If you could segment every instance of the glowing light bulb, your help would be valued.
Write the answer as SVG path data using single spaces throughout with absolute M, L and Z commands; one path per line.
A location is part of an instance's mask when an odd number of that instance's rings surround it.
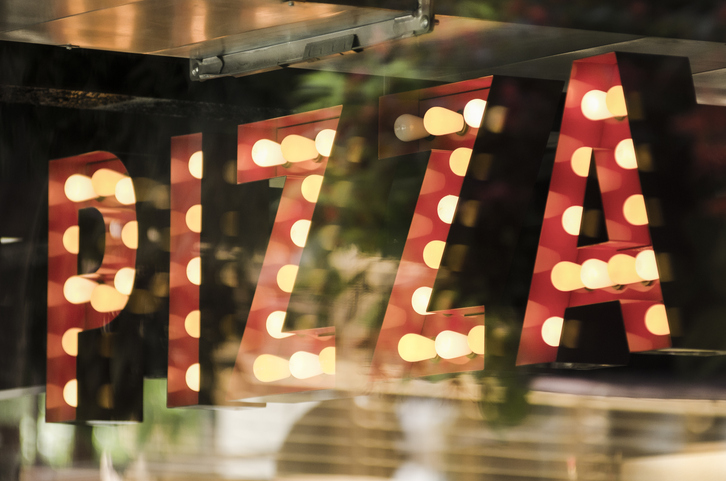
M 397 118 L 394 124 L 394 133 L 399 140 L 406 142 L 417 140 L 428 137 L 430 133 L 425 129 L 423 121 L 420 117 L 408 114 L 403 114 Z
M 315 141 L 303 136 L 293 134 L 285 137 L 280 144 L 282 154 L 285 160 L 292 163 L 301 162 L 316 159 L 319 155 Z
M 251 152 L 252 159 L 255 164 L 261 167 L 268 167 L 282 165 L 286 163 L 286 159 L 284 158 L 280 144 L 277 143 L 268 139 L 259 139 L 253 146 Z
M 268 354 L 262 354 L 256 358 L 253 364 L 253 375 L 261 382 L 272 382 L 281 380 L 290 377 L 289 361 L 280 357 Z
M 543 324 L 541 330 L 542 340 L 548 345 L 552 347 L 558 347 L 560 343 L 561 334 L 564 321 L 563 317 L 558 317 L 554 316 L 547 319 Z
M 188 163 L 188 169 L 190 173 L 193 177 L 198 179 L 202 179 L 203 175 L 203 151 L 197 151 L 190 156 Z
M 580 274 L 581 280 L 584 286 L 589 289 L 596 289 L 608 287 L 614 285 L 614 282 L 610 278 L 608 272 L 608 264 L 602 260 L 596 259 L 589 259 L 582 263 Z
M 200 363 L 195 363 L 190 366 L 187 370 L 185 374 L 185 381 L 187 385 L 192 391 L 199 392 L 200 388 Z
M 283 292 L 291 293 L 293 290 L 295 281 L 298 271 L 298 266 L 296 265 L 289 264 L 281 267 L 278 272 L 276 278 L 278 286 Z
M 67 354 L 71 356 L 76 357 L 78 353 L 78 334 L 83 330 L 79 328 L 69 328 L 63 335 L 61 341 L 61 345 L 63 349 Z
M 70 227 L 64 232 L 62 240 L 63 245 L 66 250 L 70 253 L 75 254 L 79 254 L 79 226 L 75 225 Z
M 626 220 L 633 225 L 644 225 L 648 223 L 648 221 L 645 203 L 643 195 L 635 194 L 626 199 L 623 205 L 623 213 Z
M 92 293 L 98 284 L 92 280 L 79 276 L 73 276 L 68 278 L 64 284 L 63 291 L 65 299 L 72 304 L 80 304 L 88 302 L 91 300 Z
M 398 351 L 399 355 L 404 361 L 411 362 L 417 362 L 429 359 L 432 359 L 436 357 L 435 341 L 418 334 L 409 333 L 404 335 L 399 341 L 398 346 Z
M 189 229 L 193 232 L 197 233 L 201 233 L 202 227 L 202 208 L 201 204 L 197 204 L 190 207 L 187 211 L 185 217 L 186 224 Z
M 469 165 L 472 153 L 472 149 L 461 147 L 454 150 L 451 155 L 449 161 L 449 165 L 453 173 L 461 177 L 465 176 Z
M 452 359 L 470 354 L 473 351 L 469 348 L 468 339 L 466 335 L 454 331 L 446 330 L 440 332 L 435 339 L 435 351 L 442 359 Z
M 323 349 L 319 354 L 319 362 L 322 370 L 324 374 L 334 375 L 336 370 L 336 351 L 335 347 L 331 346 Z
M 624 95 L 624 93 L 622 85 L 616 85 L 609 89 L 606 95 L 606 104 L 607 108 L 612 115 L 619 118 L 627 116 L 627 110 Z
M 636 255 L 635 262 L 635 268 L 638 276 L 647 281 L 653 281 L 659 279 L 659 274 L 657 266 L 655 254 L 653 250 L 643 250 Z
M 87 176 L 79 174 L 74 174 L 69 176 L 64 185 L 64 193 L 68 199 L 74 202 L 83 202 L 97 197 L 91 179 Z
M 305 177 L 301 184 L 301 192 L 304 199 L 309 202 L 313 203 L 317 202 L 321 188 L 323 180 L 323 176 L 315 174 Z
M 289 369 L 292 376 L 298 379 L 307 379 L 322 374 L 323 372 L 318 355 L 304 351 L 298 351 L 291 356 L 289 362 Z
M 425 264 L 429 267 L 433 269 L 438 269 L 440 265 L 443 255 L 446 244 L 444 241 L 436 240 L 430 242 L 424 247 L 423 254 L 423 259 Z
M 282 311 L 274 311 L 268 315 L 266 322 L 266 330 L 270 336 L 276 339 L 281 339 L 295 335 L 291 333 L 283 333 L 282 330 L 286 316 L 286 312 Z
M 122 174 L 114 170 L 102 168 L 93 173 L 91 179 L 94 190 L 98 196 L 104 197 L 113 196 L 115 195 L 116 186 L 119 181 L 126 177 Z
M 108 285 L 100 284 L 94 288 L 91 296 L 90 303 L 94 310 L 101 313 L 120 311 L 125 307 L 128 301 L 128 296 L 121 293 L 115 288 Z
M 67 404 L 73 407 L 78 407 L 78 384 L 77 379 L 72 379 L 66 383 L 63 389 L 63 398 L 66 403 Z
M 569 234 L 575 236 L 579 235 L 580 231 L 583 211 L 583 206 L 571 206 L 565 210 L 562 216 L 562 225 L 564 230 Z
M 450 195 L 445 195 L 439 202 L 437 208 L 437 213 L 439 217 L 443 222 L 447 224 L 451 224 L 453 220 L 455 214 L 458 201 L 458 196 Z
M 575 263 L 563 261 L 556 264 L 551 271 L 551 280 L 554 287 L 559 290 L 565 292 L 576 290 L 584 287 L 580 276 L 581 266 Z
M 583 115 L 590 120 L 601 120 L 613 117 L 613 114 L 608 110 L 606 100 L 607 95 L 605 92 L 598 90 L 591 90 L 584 95 L 581 102 L 581 107 Z
M 485 326 L 480 325 L 472 328 L 467 335 L 467 339 L 470 350 L 474 353 L 480 355 L 484 355 L 485 351 Z
M 190 337 L 199 339 L 200 335 L 201 328 L 200 315 L 200 310 L 194 310 L 189 313 L 186 317 L 184 323 L 185 330 Z
M 290 236 L 293 243 L 299 247 L 304 247 L 308 236 L 311 224 L 311 220 L 301 219 L 294 223 L 291 227 L 290 232 Z
M 331 153 L 334 141 L 336 135 L 336 131 L 331 129 L 323 129 L 316 135 L 315 142 L 316 149 L 319 154 L 324 157 L 329 157 Z
M 466 124 L 473 128 L 480 128 L 487 102 L 481 99 L 473 99 L 466 104 L 463 111 L 463 116 Z
M 135 269 L 126 267 L 119 269 L 114 278 L 114 285 L 116 289 L 121 293 L 125 295 L 130 295 L 133 289 L 135 278 Z
M 580 177 L 588 177 L 590 167 L 590 163 L 592 155 L 592 147 L 580 147 L 572 154 L 571 161 L 571 166 L 574 173 Z
M 131 221 L 126 223 L 122 229 L 121 235 L 122 243 L 127 247 L 131 249 L 137 249 L 138 245 L 138 221 Z
M 424 116 L 423 121 L 424 127 L 429 134 L 439 136 L 456 133 L 460 133 L 464 131 L 466 125 L 463 116 L 460 114 L 442 107 L 431 107 Z
M 114 194 L 118 202 L 124 205 L 131 205 L 136 203 L 135 191 L 131 177 L 125 177 L 117 182 L 114 190 Z
M 427 313 L 427 309 L 430 299 L 432 292 L 432 287 L 418 287 L 414 292 L 412 296 L 412 306 L 415 312 L 419 314 L 424 315 Z
M 613 282 L 618 285 L 625 285 L 637 282 L 641 282 L 643 279 L 638 274 L 636 268 L 636 258 L 625 254 L 617 254 L 608 259 L 608 273 Z
M 655 304 L 646 311 L 645 318 L 645 324 L 648 331 L 655 335 L 668 335 L 670 332 L 667 316 L 666 309 L 663 304 Z
M 186 272 L 188 280 L 193 284 L 197 285 L 201 285 L 201 257 L 195 257 L 188 262 Z
M 637 162 L 635 153 L 633 140 L 630 137 L 619 142 L 616 147 L 614 153 L 616 162 L 621 168 L 630 170 L 637 168 Z

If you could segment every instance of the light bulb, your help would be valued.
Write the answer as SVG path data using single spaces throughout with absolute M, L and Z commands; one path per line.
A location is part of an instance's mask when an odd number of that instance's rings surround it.
M 261 167 L 268 167 L 282 165 L 286 163 L 280 144 L 277 143 L 268 139 L 259 139 L 253 146 L 251 152 L 252 159 L 255 164 Z
M 636 258 L 625 254 L 617 254 L 608 259 L 608 273 L 613 282 L 618 285 L 625 285 L 637 282 L 641 282 L 643 279 L 638 274 L 636 268 Z
M 548 345 L 552 347 L 558 347 L 560 343 L 561 334 L 564 321 L 563 317 L 558 317 L 554 316 L 547 319 L 543 324 L 541 330 L 542 340 Z
M 552 268 L 551 275 L 551 280 L 554 287 L 559 290 L 565 292 L 576 290 L 584 287 L 580 276 L 581 266 L 575 263 L 563 261 L 558 263 Z
M 427 309 L 430 299 L 432 292 L 432 287 L 420 287 L 415 290 L 412 296 L 412 306 L 415 312 L 419 314 L 424 315 L 427 313 Z
M 78 353 L 78 334 L 83 330 L 79 328 L 69 328 L 63 335 L 61 341 L 61 345 L 63 349 L 67 354 L 71 356 L 76 357 Z
M 79 226 L 75 225 L 67 228 L 63 235 L 62 242 L 65 249 L 70 253 L 75 254 L 79 254 Z
M 479 325 L 472 328 L 469 332 L 467 336 L 468 344 L 472 352 L 479 355 L 484 355 L 485 349 L 485 326 Z
M 473 128 L 480 128 L 487 102 L 481 99 L 473 99 L 464 106 L 463 115 L 466 124 Z
M 299 247 L 304 247 L 308 236 L 311 224 L 311 220 L 301 219 L 294 223 L 291 227 L 290 232 L 290 236 L 293 243 Z
M 200 335 L 201 326 L 200 317 L 200 310 L 192 310 L 186 317 L 184 323 L 185 330 L 190 337 L 199 339 Z
M 621 168 L 630 170 L 637 168 L 637 162 L 635 154 L 634 145 L 633 141 L 630 137 L 619 142 L 616 147 L 614 153 L 616 162 Z
M 659 276 L 654 250 L 648 250 L 643 250 L 636 255 L 635 262 L 635 268 L 638 276 L 647 281 L 657 280 Z
M 648 331 L 655 335 L 668 335 L 670 332 L 667 316 L 666 307 L 662 304 L 655 304 L 646 311 L 645 318 L 645 324 Z
M 397 118 L 394 124 L 394 133 L 399 140 L 406 142 L 417 140 L 428 137 L 430 133 L 425 129 L 423 121 L 420 117 L 409 114 L 403 114 Z
M 472 352 L 469 347 L 467 335 L 453 331 L 445 330 L 438 334 L 435 340 L 435 351 L 442 359 L 452 359 L 468 355 Z
M 68 199 L 74 202 L 83 202 L 97 197 L 91 178 L 87 176 L 79 174 L 74 174 L 69 176 L 64 185 L 64 193 Z
M 116 186 L 119 181 L 126 177 L 122 174 L 114 170 L 102 168 L 93 173 L 91 178 L 93 187 L 97 195 L 103 197 L 114 196 L 115 194 Z
M 334 142 L 336 131 L 331 129 L 323 129 L 316 135 L 315 142 L 316 149 L 319 154 L 324 157 L 329 157 L 331 153 Z
M 201 285 L 201 257 L 194 257 L 188 262 L 186 271 L 187 277 L 190 282 L 195 285 Z
M 126 305 L 128 301 L 128 296 L 121 293 L 115 288 L 108 285 L 100 284 L 94 288 L 91 296 L 90 303 L 94 310 L 104 313 L 118 311 L 122 310 Z
M 591 90 L 584 95 L 581 102 L 581 107 L 583 115 L 590 120 L 601 120 L 613 117 L 613 114 L 608 110 L 606 100 L 607 95 L 605 92 L 598 90 Z
M 449 161 L 449 165 L 451 169 L 454 174 L 461 177 L 465 176 L 468 168 L 472 153 L 472 149 L 463 147 L 461 147 L 454 150 L 451 155 Z
M 398 346 L 398 353 L 403 360 L 409 362 L 417 362 L 429 359 L 432 359 L 436 357 L 435 341 L 418 334 L 409 333 L 404 335 L 399 341 Z
M 575 236 L 579 235 L 581 225 L 583 210 L 583 206 L 569 206 L 563 213 L 561 221 L 564 230 L 569 234 Z
M 648 221 L 645 203 L 643 195 L 635 194 L 626 199 L 623 205 L 623 213 L 626 220 L 633 225 L 644 225 L 648 223 Z
M 121 234 L 122 243 L 127 247 L 131 249 L 137 249 L 138 245 L 138 221 L 131 221 L 126 223 L 122 229 Z
M 298 351 L 291 356 L 289 362 L 289 369 L 292 376 L 298 379 L 307 379 L 322 374 L 323 372 L 318 355 L 304 351 Z
M 602 260 L 596 259 L 587 259 L 581 266 L 580 277 L 584 286 L 589 289 L 596 289 L 608 287 L 614 285 L 614 283 L 608 273 L 608 264 Z
M 281 380 L 290 377 L 289 361 L 280 357 L 268 354 L 262 354 L 256 358 L 253 364 L 253 373 L 256 379 L 262 382 L 272 382 Z
M 293 291 L 294 285 L 298 270 L 298 266 L 296 265 L 289 264 L 281 267 L 278 272 L 276 278 L 278 286 L 283 292 L 290 293 Z
M 276 339 L 281 339 L 295 335 L 291 333 L 283 333 L 282 330 L 284 323 L 286 315 L 286 311 L 274 311 L 268 315 L 266 322 L 266 330 L 270 336 Z
M 443 222 L 447 224 L 451 224 L 453 220 L 456 210 L 457 204 L 459 199 L 458 196 L 450 195 L 445 195 L 439 202 L 437 208 L 437 213 L 439 217 Z
M 134 285 L 135 275 L 135 269 L 127 267 L 119 269 L 114 278 L 114 287 L 121 293 L 125 295 L 130 295 Z
M 623 88 L 622 85 L 616 85 L 609 89 L 606 95 L 606 105 L 612 116 L 620 118 L 627 116 L 627 110 L 625 101 Z
M 432 107 L 424 114 L 423 123 L 425 130 L 432 135 L 439 136 L 456 133 L 460 133 L 464 131 L 466 125 L 464 121 L 464 117 L 458 113 L 442 107 Z
M 296 163 L 316 159 L 319 155 L 315 141 L 299 135 L 292 134 L 285 137 L 280 144 L 282 155 L 287 162 Z
M 313 174 L 308 176 L 304 178 L 301 184 L 301 193 L 304 199 L 309 202 L 313 203 L 317 202 L 322 185 L 323 180 L 323 176 L 317 174 Z
M 79 276 L 73 276 L 68 278 L 64 284 L 63 291 L 65 299 L 72 304 L 82 304 L 90 301 L 93 292 L 98 284 L 92 280 Z
M 199 392 L 200 390 L 200 363 L 193 363 L 187 370 L 185 374 L 185 381 L 187 385 L 192 391 Z
M 437 240 L 433 240 L 426 244 L 423 250 L 423 259 L 425 264 L 429 267 L 433 269 L 438 269 L 440 265 L 443 255 L 446 244 L 444 241 Z
M 197 233 L 201 233 L 202 227 L 202 208 L 201 204 L 197 204 L 190 207 L 187 211 L 185 216 L 185 220 L 186 224 L 190 231 Z
M 78 407 L 78 383 L 77 379 L 72 379 L 66 383 L 63 389 L 63 398 L 66 403 L 67 404 L 73 407 Z
M 198 179 L 202 179 L 203 175 L 203 151 L 197 151 L 190 156 L 188 163 L 188 169 L 190 173 L 193 177 Z
M 324 374 L 334 375 L 336 370 L 336 351 L 335 347 L 331 346 L 323 349 L 319 354 L 319 362 L 322 370 Z
M 574 173 L 580 177 L 588 177 L 592 153 L 592 147 L 580 147 L 572 154 L 571 161 L 571 166 Z
M 135 191 L 131 177 L 124 177 L 116 183 L 114 194 L 118 202 L 124 205 L 131 205 L 136 203 Z

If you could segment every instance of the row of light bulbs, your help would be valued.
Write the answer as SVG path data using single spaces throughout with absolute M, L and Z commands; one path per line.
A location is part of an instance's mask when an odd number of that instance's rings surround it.
M 335 375 L 335 346 L 322 349 L 320 353 L 316 354 L 305 351 L 298 351 L 291 355 L 289 359 L 269 354 L 260 354 L 253 363 L 253 375 L 261 382 L 271 382 L 278 381 L 292 377 L 303 380 L 324 374 Z
M 638 167 L 635 153 L 634 144 L 632 138 L 627 138 L 620 141 L 616 146 L 614 150 L 614 155 L 616 163 L 622 168 L 626 170 L 636 169 Z M 575 174 L 581 177 L 587 177 L 589 173 L 590 164 L 593 148 L 584 146 L 575 150 L 572 155 L 570 160 L 572 169 Z
M 423 118 L 409 114 L 404 114 L 398 117 L 394 123 L 394 133 L 398 139 L 405 142 L 417 140 L 431 136 L 439 136 L 457 133 L 464 133 L 468 126 L 474 128 L 480 127 L 487 102 L 481 99 L 473 99 L 466 104 L 462 113 L 457 112 L 438 106 L 428 109 Z
M 617 85 L 612 87 L 606 92 L 597 89 L 589 91 L 584 95 L 581 101 L 581 109 L 584 116 L 590 120 L 603 120 L 609 118 L 622 118 L 628 115 L 624 95 L 623 86 Z
M 63 287 L 64 296 L 67 301 L 73 304 L 84 304 L 90 302 L 93 309 L 99 312 L 108 312 L 119 311 L 125 306 L 133 288 L 135 277 L 135 269 L 126 267 L 118 270 L 114 278 L 114 286 L 98 283 L 91 279 L 81 276 L 73 276 L 67 279 Z
M 336 131 L 331 129 L 324 129 L 317 134 L 315 140 L 299 135 L 293 134 L 286 136 L 280 143 L 267 139 L 259 139 L 252 147 L 251 154 L 253 162 L 260 167 L 269 167 L 301 162 L 329 156 L 335 139 Z
M 648 220 L 644 197 L 640 194 L 635 194 L 630 196 L 624 201 L 622 209 L 625 220 L 632 225 L 639 226 L 647 224 Z M 583 213 L 584 210 L 582 206 L 575 205 L 567 208 L 563 213 L 561 219 L 561 223 L 564 230 L 569 234 L 575 236 L 579 235 L 580 231 Z
M 115 196 L 119 203 L 126 205 L 130 205 L 136 202 L 135 194 L 133 184 L 131 178 L 114 170 L 102 168 L 96 171 L 91 177 L 81 174 L 74 174 L 68 177 L 64 185 L 64 192 L 67 198 L 73 202 L 83 202 L 100 197 L 106 197 Z
M 448 330 L 441 331 L 434 339 L 413 333 L 406 334 L 399 340 L 398 349 L 399 356 L 406 362 L 418 362 L 435 358 L 437 356 L 444 359 L 452 359 L 473 354 L 484 355 L 484 347 L 485 327 L 481 325 L 474 327 L 466 334 Z
M 592 289 L 599 289 L 609 287 L 657 280 L 659 276 L 654 252 L 651 248 L 640 252 L 635 257 L 625 254 L 615 254 L 606 262 L 599 259 L 589 259 L 580 264 L 564 261 L 557 263 L 551 271 L 551 280 L 554 287 L 560 291 L 567 292 L 583 288 Z
M 123 244 L 130 249 L 137 249 L 138 245 L 138 221 L 130 221 L 122 226 L 119 234 Z M 78 225 L 74 225 L 67 228 L 64 232 L 62 239 L 62 243 L 67 252 L 74 254 L 79 254 L 79 240 L 80 230 Z

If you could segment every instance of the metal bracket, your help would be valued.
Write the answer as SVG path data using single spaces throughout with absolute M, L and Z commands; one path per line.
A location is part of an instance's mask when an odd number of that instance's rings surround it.
M 190 76 L 192 80 L 200 81 L 227 76 L 239 76 L 266 71 L 299 63 L 314 61 L 331 55 L 358 52 L 368 47 L 388 41 L 425 34 L 432 31 L 434 23 L 433 0 L 419 0 L 418 10 L 388 20 L 349 28 L 311 37 L 302 38 L 268 46 L 202 58 L 191 58 L 190 63 Z

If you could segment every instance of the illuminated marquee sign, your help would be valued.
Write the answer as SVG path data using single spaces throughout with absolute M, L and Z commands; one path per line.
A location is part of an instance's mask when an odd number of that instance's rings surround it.
M 519 234 L 531 221 L 532 194 L 561 96 L 561 82 L 496 76 L 381 97 L 379 106 L 342 106 L 238 126 L 236 135 L 192 134 L 171 139 L 168 405 L 184 406 L 284 399 L 290 393 L 375 390 L 402 378 L 484 369 L 486 316 L 524 321 L 516 364 L 549 363 L 607 365 L 627 363 L 629 353 L 664 349 L 720 351 L 724 346 L 689 344 L 685 319 L 692 308 L 678 293 L 684 270 L 681 236 L 686 215 L 667 200 L 668 189 L 677 188 L 679 165 L 670 161 L 667 117 L 684 112 L 698 111 L 687 65 L 677 58 L 608 54 L 575 62 L 568 88 L 538 245 L 522 247 Z M 110 419 L 136 419 L 138 414 L 114 412 L 120 382 L 108 347 L 126 342 L 114 320 L 134 288 L 134 251 L 138 242 L 132 182 L 119 160 L 106 152 L 52 161 L 49 190 L 48 375 L 48 421 L 75 421 L 79 398 L 106 404 Z M 263 256 L 253 262 L 239 248 L 240 236 L 261 235 L 243 228 L 250 193 L 271 191 L 271 228 Z M 95 209 L 104 219 L 105 255 L 96 270 L 78 264 L 80 220 L 88 209 Z M 678 72 L 663 90 L 686 97 L 675 110 L 664 111 L 649 88 L 663 67 Z M 82 348 L 96 345 L 107 374 L 83 380 L 77 336 Z M 214 329 L 243 310 L 241 335 L 217 349 Z M 513 292 L 523 272 L 519 256 L 523 249 L 532 251 L 525 296 Z M 234 348 L 232 360 L 222 369 L 215 360 Z M 243 299 L 227 306 L 218 293 Z M 239 262 L 258 263 L 256 268 L 240 269 Z

